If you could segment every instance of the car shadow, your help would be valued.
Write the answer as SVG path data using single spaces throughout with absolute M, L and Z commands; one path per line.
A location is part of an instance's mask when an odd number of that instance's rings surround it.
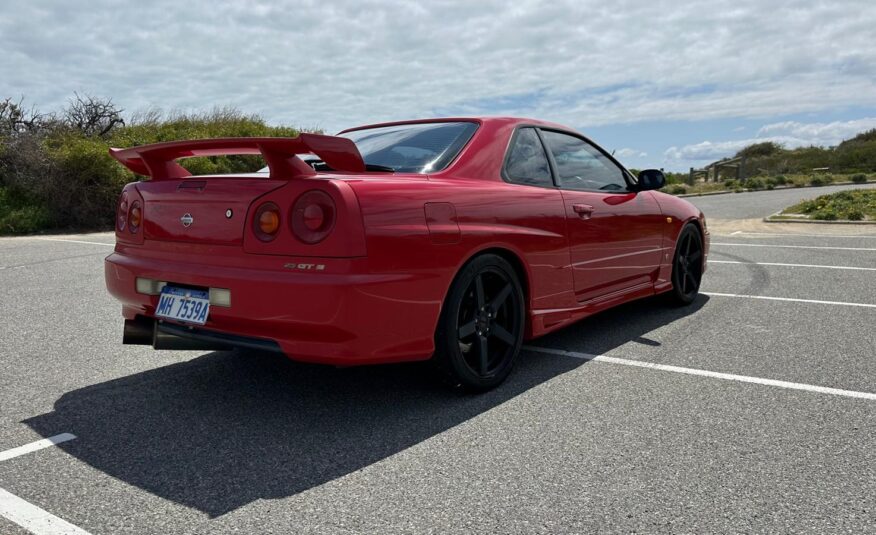
M 258 499 L 285 498 L 351 473 L 426 440 L 503 403 L 551 379 L 584 365 L 587 361 L 525 352 L 511 377 L 498 389 L 479 395 L 464 395 L 435 383 L 424 364 L 381 366 L 341 369 L 296 363 L 275 355 L 243 351 L 208 353 L 197 358 L 65 393 L 54 405 L 54 411 L 25 420 L 25 424 L 46 437 L 63 432 L 73 432 L 79 439 L 58 445 L 71 455 L 106 474 L 168 500 L 197 509 L 215 518 Z M 600 314 L 539 342 L 545 347 L 568 340 L 586 340 L 589 352 L 602 353 L 699 309 L 703 303 L 682 309 L 668 308 L 650 299 Z

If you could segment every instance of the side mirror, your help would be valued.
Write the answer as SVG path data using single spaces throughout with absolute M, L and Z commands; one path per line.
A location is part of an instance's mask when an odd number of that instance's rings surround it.
M 647 169 L 642 171 L 638 175 L 638 191 L 655 190 L 659 189 L 665 186 L 666 180 L 662 171 L 655 169 Z

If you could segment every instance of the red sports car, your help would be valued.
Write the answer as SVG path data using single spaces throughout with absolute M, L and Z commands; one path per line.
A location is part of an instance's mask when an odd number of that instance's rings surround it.
M 448 118 L 378 124 L 345 130 L 336 136 L 302 134 L 296 138 L 250 138 L 183 141 L 111 150 L 112 155 L 131 170 L 150 179 L 125 185 L 117 205 L 116 248 L 105 262 L 106 287 L 123 304 L 124 343 L 151 345 L 156 349 L 223 349 L 237 346 L 273 350 L 297 360 L 346 366 L 432 359 L 445 378 L 472 391 L 493 388 L 507 377 L 525 339 L 535 338 L 604 309 L 642 297 L 667 292 L 676 303 L 689 304 L 696 297 L 705 267 L 710 239 L 703 214 L 687 201 L 657 192 L 666 180 L 659 170 L 645 170 L 635 177 L 608 153 L 577 132 L 557 124 L 518 118 Z M 263 172 L 230 176 L 193 176 L 175 161 L 186 157 L 261 153 L 268 166 Z

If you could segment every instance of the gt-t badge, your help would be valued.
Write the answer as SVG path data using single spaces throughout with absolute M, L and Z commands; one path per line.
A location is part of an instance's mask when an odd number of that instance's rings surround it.
M 529 119 L 486 117 L 404 121 L 353 128 L 332 136 L 303 133 L 295 138 L 247 138 L 182 141 L 111 150 L 113 156 L 131 170 L 150 179 L 125 185 L 117 207 L 116 249 L 105 261 L 107 289 L 122 303 L 125 343 L 150 345 L 157 349 L 210 349 L 240 347 L 275 351 L 297 360 L 344 366 L 432 359 L 438 375 L 453 385 L 480 391 L 497 386 L 509 375 L 525 340 L 536 338 L 610 307 L 658 293 L 683 306 L 695 301 L 707 263 L 709 236 L 704 215 L 688 201 L 657 191 L 666 184 L 663 172 L 651 168 L 634 175 L 592 140 L 562 125 Z M 195 177 L 175 161 L 185 158 L 238 154 L 261 155 L 269 166 L 257 173 Z M 191 230 L 192 213 L 178 214 L 181 205 L 199 214 L 199 227 Z M 182 186 L 196 178 L 199 195 Z

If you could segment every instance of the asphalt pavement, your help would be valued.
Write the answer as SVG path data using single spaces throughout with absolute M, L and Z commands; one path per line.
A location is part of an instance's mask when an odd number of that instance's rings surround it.
M 701 295 L 691 307 L 672 308 L 659 299 L 647 299 L 609 311 L 530 343 L 506 385 L 478 397 L 451 392 L 433 382 L 422 364 L 340 369 L 294 363 L 280 357 L 250 352 L 177 352 L 122 345 L 119 306 L 104 290 L 102 260 L 112 248 L 112 234 L 0 239 L 0 530 L 1 534 L 36 533 L 310 533 L 875 532 L 876 522 L 876 227 L 774 225 L 754 232 L 741 220 L 762 217 L 805 197 L 831 191 L 832 187 L 691 198 L 718 225 Z M 58 435 L 59 444 L 21 447 Z
M 703 211 L 709 218 L 718 219 L 741 219 L 762 218 L 775 213 L 787 207 L 806 199 L 850 189 L 868 189 L 876 187 L 876 184 L 871 184 L 794 188 L 788 188 L 751 192 L 686 197 L 687 199 Z

